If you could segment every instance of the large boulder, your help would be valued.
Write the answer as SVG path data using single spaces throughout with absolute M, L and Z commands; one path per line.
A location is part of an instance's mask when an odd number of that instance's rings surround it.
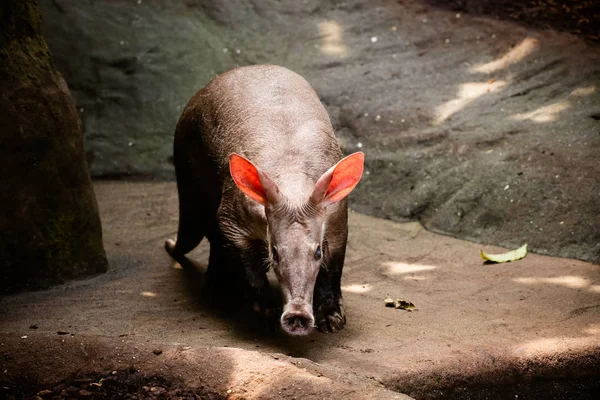
M 599 147 L 600 49 L 566 33 L 532 31 L 517 25 L 437 9 L 424 2 L 379 2 L 377 7 L 362 1 L 174 0 L 169 2 L 102 0 L 91 2 L 56 0 L 43 2 L 46 33 L 58 66 L 71 86 L 85 127 L 93 177 L 174 178 L 171 162 L 172 136 L 177 119 L 190 96 L 216 74 L 237 65 L 265 63 L 282 64 L 304 75 L 314 86 L 328 110 L 346 153 L 361 148 L 366 154 L 367 173 L 350 199 L 353 209 L 394 220 L 418 219 L 429 229 L 481 242 L 516 247 L 528 242 L 533 251 L 600 262 L 600 166 L 597 161 Z
M 55 69 L 47 46 L 41 34 L 41 24 L 37 0 L 6 0 L 0 6 L 0 258 L 0 291 L 5 292 L 28 288 L 40 288 L 72 278 L 107 271 L 107 262 L 103 248 L 101 226 L 95 197 L 84 155 L 81 125 L 65 82 Z

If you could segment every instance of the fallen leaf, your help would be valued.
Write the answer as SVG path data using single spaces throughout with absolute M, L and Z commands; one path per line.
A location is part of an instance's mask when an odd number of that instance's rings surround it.
M 527 244 L 526 244 L 515 250 L 504 253 L 498 254 L 490 254 L 486 253 L 482 250 L 480 250 L 480 254 L 483 259 L 490 262 L 496 263 L 500 263 L 514 261 L 524 258 L 527 254 Z
M 89 384 L 90 386 L 101 387 L 102 387 L 102 383 L 104 380 L 104 378 L 102 378 L 97 382 L 93 382 Z
M 395 307 L 394 302 L 393 298 L 392 300 L 389 296 L 385 298 L 384 301 L 386 307 Z
M 406 310 L 407 311 L 411 311 L 415 310 L 415 305 L 411 302 L 410 302 L 403 300 L 397 299 L 399 300 L 396 300 L 395 308 L 398 309 Z
M 398 299 L 394 300 L 390 297 L 388 295 L 384 300 L 385 306 L 387 307 L 404 310 L 409 311 L 411 311 L 416 310 L 415 305 L 411 302 L 407 302 L 409 301 Z

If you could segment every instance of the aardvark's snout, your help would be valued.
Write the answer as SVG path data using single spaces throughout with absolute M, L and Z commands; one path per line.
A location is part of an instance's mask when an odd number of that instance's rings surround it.
M 305 335 L 313 331 L 314 325 L 314 318 L 312 312 L 312 306 L 304 301 L 302 300 L 292 300 L 291 302 L 285 305 L 283 313 L 281 317 L 281 326 L 288 334 L 295 335 Z

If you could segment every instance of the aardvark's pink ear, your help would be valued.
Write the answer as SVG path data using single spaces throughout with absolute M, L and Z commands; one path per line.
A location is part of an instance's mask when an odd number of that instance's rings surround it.
M 269 178 L 267 174 L 260 171 L 247 159 L 234 153 L 230 157 L 230 172 L 233 179 L 242 192 L 255 201 L 264 206 L 268 203 L 272 203 L 279 195 L 279 190 L 274 182 Z
M 334 166 L 327 171 L 319 178 L 311 195 L 311 200 L 318 205 L 327 206 L 343 199 L 353 190 L 360 180 L 363 172 L 364 164 L 364 153 L 358 152 L 345 157 Z

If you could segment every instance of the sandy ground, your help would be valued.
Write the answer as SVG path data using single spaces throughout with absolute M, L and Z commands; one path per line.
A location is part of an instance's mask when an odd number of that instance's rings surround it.
M 182 388 L 196 388 L 223 398 L 404 398 L 400 391 L 418 399 L 435 398 L 570 398 L 592 398 L 600 389 L 600 268 L 590 263 L 530 254 L 522 261 L 497 265 L 484 265 L 479 255 L 479 245 L 428 232 L 417 223 L 396 223 L 351 212 L 349 242 L 343 284 L 348 323 L 345 330 L 337 334 L 316 333 L 304 338 L 290 338 L 281 333 L 267 335 L 260 331 L 247 307 L 228 314 L 213 307 L 202 294 L 203 272 L 207 263 L 208 243 L 203 243 L 189 255 L 191 262 L 185 269 L 171 259 L 163 249 L 164 239 L 175 236 L 177 221 L 177 197 L 174 183 L 121 183 L 105 182 L 96 184 L 110 269 L 107 274 L 44 291 L 7 296 L 0 298 L 0 395 L 31 394 L 54 387 L 65 378 L 111 376 L 111 371 L 158 377 Z M 385 295 L 412 301 L 419 311 L 409 312 L 383 307 Z M 484 247 L 489 252 L 500 252 L 500 248 Z

